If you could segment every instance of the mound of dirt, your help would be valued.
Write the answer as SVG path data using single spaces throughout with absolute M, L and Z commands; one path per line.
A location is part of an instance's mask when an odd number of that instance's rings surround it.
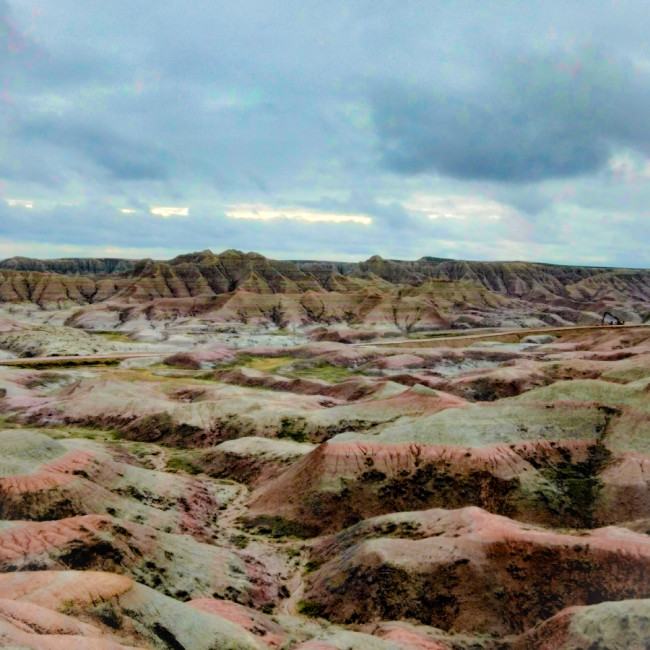
M 261 650 L 267 646 L 243 628 L 215 614 L 203 611 L 163 595 L 126 577 L 108 573 L 65 571 L 60 572 L 34 571 L 0 574 L 0 638 L 5 646 L 17 645 L 52 650 L 98 648 L 109 650 L 128 647 L 192 648 L 198 650 L 208 650 L 215 647 L 232 650 Z M 80 623 L 79 619 L 92 621 L 92 624 Z
M 32 523 L 18 522 L 0 528 L 0 572 L 32 570 L 97 570 L 123 574 L 164 594 L 179 599 L 210 597 L 228 597 L 241 603 L 259 606 L 269 605 L 278 599 L 278 585 L 254 558 L 239 555 L 231 549 L 200 543 L 190 537 L 160 532 L 152 528 L 102 515 L 88 515 L 53 521 Z
M 412 443 L 350 442 L 329 442 L 321 445 L 268 484 L 260 486 L 250 499 L 250 514 L 280 516 L 319 532 L 332 532 L 366 518 L 385 513 L 435 507 L 458 507 L 473 505 L 520 520 L 564 527 L 589 527 L 644 518 L 650 513 L 648 458 L 640 455 L 611 452 L 602 446 L 585 441 L 533 442 L 477 448 L 443 445 L 435 446 Z
M 214 536 L 218 508 L 234 493 L 232 486 L 221 486 L 195 478 L 146 469 L 118 461 L 100 445 L 86 440 L 53 440 L 40 432 L 15 429 L 0 432 L 0 518 L 8 520 L 52 520 L 89 514 L 107 514 L 170 532 L 188 533 L 200 540 L 210 540 Z
M 194 464 L 207 474 L 219 478 L 231 479 L 252 486 L 265 483 L 273 479 L 283 472 L 290 465 L 296 462 L 313 450 L 316 446 L 306 443 L 301 443 L 290 440 L 282 440 L 253 437 L 246 437 L 226 442 L 204 451 L 194 459 Z
M 501 635 L 526 631 L 566 607 L 629 598 L 643 598 L 649 596 L 650 542 L 647 536 L 612 527 L 579 534 L 560 534 L 490 514 L 478 508 L 466 508 L 458 511 L 434 510 L 386 516 L 366 521 L 318 544 L 313 552 L 313 560 L 319 567 L 308 580 L 305 596 L 327 618 L 340 623 L 363 622 L 375 620 L 413 619 L 442 629 Z

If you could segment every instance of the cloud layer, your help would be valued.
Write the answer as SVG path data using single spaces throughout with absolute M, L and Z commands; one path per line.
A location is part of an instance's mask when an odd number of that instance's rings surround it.
M 650 53 L 645 28 L 648 7 L 644 1 L 547 3 L 487 2 L 468 7 L 448 2 L 307 0 L 219 2 L 107 3 L 45 0 L 37 3 L 0 0 L 0 100 L 5 117 L 0 127 L 0 254 L 93 254 L 110 248 L 129 255 L 169 255 L 195 248 L 243 248 L 281 257 L 357 259 L 375 253 L 391 257 L 448 256 L 482 259 L 532 259 L 563 263 L 650 266 Z M 178 208 L 181 213 L 151 214 L 159 208 Z

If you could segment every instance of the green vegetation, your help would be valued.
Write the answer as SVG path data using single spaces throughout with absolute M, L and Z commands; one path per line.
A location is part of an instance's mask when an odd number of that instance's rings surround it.
M 74 615 L 77 611 L 77 607 L 75 601 L 70 599 L 62 601 L 58 608 L 58 612 L 62 614 L 69 615 Z
M 452 337 L 467 336 L 469 332 L 466 330 L 461 331 L 451 332 L 448 331 L 438 332 L 429 332 L 415 336 L 414 338 L 424 338 L 428 339 L 443 338 Z M 482 332 L 486 334 L 490 332 Z
M 300 523 L 288 520 L 280 516 L 260 515 L 253 518 L 241 518 L 240 521 L 245 528 L 254 532 L 274 538 L 292 537 L 302 539 L 312 536 L 312 532 L 311 528 Z
M 299 442 L 309 442 L 309 439 L 305 431 L 306 423 L 306 419 L 301 417 L 296 419 L 286 418 L 281 419 L 281 426 L 277 436 L 280 438 L 287 438 Z
M 242 362 L 238 362 L 236 365 L 244 366 L 259 371 L 272 373 L 282 366 L 293 361 L 292 357 L 283 356 L 281 357 L 249 357 Z
M 413 473 L 403 472 L 400 476 L 388 478 L 382 483 L 376 483 L 378 497 L 386 508 L 395 511 L 425 507 L 429 508 L 440 507 L 451 509 L 475 505 L 480 506 L 485 503 L 485 495 L 489 495 L 490 510 L 508 516 L 512 514 L 511 498 L 518 488 L 520 482 L 518 478 L 504 479 L 493 475 L 485 470 L 478 470 L 468 473 L 454 471 L 452 467 L 429 463 L 417 467 Z
M 311 573 L 317 570 L 322 564 L 322 562 L 317 560 L 309 560 L 305 565 L 305 573 Z
M 54 439 L 71 438 L 79 438 L 93 440 L 98 440 L 104 442 L 115 442 L 121 440 L 122 435 L 119 431 L 112 429 L 107 429 L 66 425 L 56 425 L 56 426 L 44 428 L 39 426 L 39 430 Z
M 0 429 L 8 429 L 15 428 L 18 426 L 16 422 L 14 422 L 11 416 L 0 415 Z
M 93 608 L 90 613 L 100 619 L 106 625 L 114 629 L 118 629 L 122 627 L 123 621 L 123 616 L 115 607 L 112 603 L 106 603 L 106 602 L 98 605 Z
M 192 463 L 191 459 L 186 456 L 188 455 L 179 454 L 175 454 L 166 462 L 166 468 L 171 471 L 182 471 L 192 475 L 198 474 L 202 472 L 201 468 Z
M 315 365 L 293 368 L 285 374 L 301 378 L 320 380 L 332 383 L 339 383 L 352 376 L 363 374 L 362 373 L 349 370 L 346 366 L 337 366 L 326 363 L 319 363 Z
M 133 339 L 128 335 L 121 332 L 112 331 L 110 330 L 106 331 L 102 330 L 94 330 L 87 333 L 94 335 L 98 335 L 109 340 L 115 341 L 126 342 L 133 342 Z
M 168 440 L 172 439 L 178 446 L 182 446 L 184 438 L 193 434 L 199 431 L 198 427 L 186 424 L 180 424 L 176 423 L 170 413 L 166 411 L 161 412 L 141 417 L 131 423 L 127 429 L 127 433 L 143 441 L 150 442 L 162 439 Z
M 605 446 L 596 444 L 589 448 L 588 456 L 585 461 L 573 463 L 569 462 L 561 462 L 539 471 L 547 482 L 550 489 L 540 490 L 539 497 L 554 514 L 560 515 L 563 521 L 576 527 L 591 528 L 598 524 L 594 519 L 595 506 L 601 490 L 602 483 L 598 475 L 608 464 L 612 454 Z
M 244 534 L 239 534 L 231 537 L 230 540 L 231 543 L 238 548 L 243 549 L 247 548 L 250 542 L 250 540 L 248 536 Z
M 601 375 L 601 379 L 607 379 L 619 382 L 627 383 L 640 380 L 650 376 L 650 368 L 645 368 L 641 366 L 635 366 L 630 364 L 626 367 L 618 367 L 607 372 Z
M 45 372 L 38 376 L 29 378 L 25 384 L 26 387 L 30 389 L 40 388 L 49 384 L 58 382 L 62 379 L 62 375 L 57 373 Z
M 299 600 L 297 606 L 298 612 L 303 615 L 314 618 L 322 617 L 323 613 L 323 609 L 319 604 L 312 601 Z

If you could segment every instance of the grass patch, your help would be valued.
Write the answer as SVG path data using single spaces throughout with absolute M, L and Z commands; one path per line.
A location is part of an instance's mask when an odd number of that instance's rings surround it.
M 166 468 L 169 470 L 174 472 L 181 471 L 194 475 L 201 473 L 202 469 L 192 463 L 192 462 L 186 455 L 175 454 L 167 461 Z
M 243 363 L 236 365 L 241 365 L 259 371 L 272 373 L 279 368 L 295 360 L 291 357 L 284 356 L 282 357 L 251 357 Z
M 12 416 L 0 415 L 0 429 L 8 429 L 17 428 L 18 424 L 14 421 L 13 422 Z
M 322 607 L 319 604 L 312 601 L 300 600 L 297 604 L 297 609 L 300 614 L 310 617 L 315 618 L 322 617 L 323 613 Z
M 310 442 L 305 430 L 306 424 L 305 418 L 299 417 L 294 419 L 288 418 L 283 418 L 281 421 L 281 425 L 278 434 L 278 438 L 287 438 L 297 442 Z
M 114 629 L 118 629 L 122 627 L 123 621 L 123 616 L 115 607 L 112 603 L 102 603 L 102 604 L 95 606 L 90 613 L 98 618 L 106 625 Z
M 40 388 L 49 385 L 47 384 L 55 383 L 60 381 L 63 376 L 57 373 L 46 372 L 38 376 L 30 378 L 25 384 L 26 387 L 30 389 Z
M 589 450 L 587 460 L 580 462 L 561 462 L 539 471 L 553 488 L 552 497 L 544 493 L 539 496 L 548 500 L 548 506 L 552 512 L 560 515 L 576 527 L 591 528 L 598 523 L 594 521 L 594 512 L 596 503 L 602 487 L 602 483 L 598 475 L 609 463 L 612 453 L 605 447 L 601 445 L 593 445 Z
M 55 439 L 70 438 L 79 438 L 93 440 L 98 440 L 104 442 L 112 442 L 121 440 L 122 435 L 119 431 L 112 429 L 106 429 L 65 425 L 58 425 L 51 427 L 35 427 L 40 431 Z
M 230 538 L 230 542 L 236 547 L 240 549 L 244 549 L 248 547 L 250 540 L 248 536 L 243 534 L 239 534 Z
M 280 516 L 260 515 L 253 518 L 241 518 L 240 521 L 246 529 L 264 535 L 274 538 L 281 538 L 290 537 L 304 539 L 312 536 L 313 532 L 311 528 L 300 523 L 288 520 Z
M 318 569 L 322 564 L 322 562 L 317 560 L 309 560 L 305 565 L 305 573 L 308 573 L 306 574 L 312 573 Z
M 352 376 L 362 375 L 363 373 L 352 371 L 346 367 L 342 366 L 337 366 L 326 363 L 321 363 L 313 366 L 293 368 L 288 374 L 295 377 L 325 381 L 331 383 L 339 383 Z
M 65 615 L 74 615 L 77 611 L 77 607 L 75 601 L 70 599 L 67 599 L 62 601 L 58 608 L 58 612 Z
M 472 333 L 471 330 L 461 330 L 463 331 L 451 332 L 429 332 L 412 338 L 418 338 L 431 339 L 453 337 L 467 336 L 467 335 Z M 489 334 L 489 332 L 480 332 L 485 334 Z
M 108 330 L 107 331 L 101 330 L 88 330 L 89 334 L 101 336 L 103 338 L 114 341 L 127 342 L 133 342 L 133 339 L 129 335 L 119 332 Z
M 281 328 L 276 331 L 271 333 L 271 335 L 276 336 L 289 336 L 293 333 L 292 332 L 286 328 Z

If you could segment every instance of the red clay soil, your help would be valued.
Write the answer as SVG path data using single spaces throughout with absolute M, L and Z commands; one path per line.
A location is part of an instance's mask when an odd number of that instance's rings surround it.
M 349 442 L 326 442 L 293 465 L 272 482 L 259 488 L 250 499 L 250 515 L 280 516 L 299 523 L 314 533 L 334 532 L 365 518 L 387 513 L 434 507 L 456 508 L 473 505 L 520 520 L 559 526 L 589 527 L 599 523 L 616 523 L 650 516 L 650 458 L 641 454 L 608 451 L 589 441 L 568 441 L 534 441 L 477 448 L 409 443 Z M 582 500 L 581 508 L 571 500 L 573 493 Z
M 288 637 L 282 627 L 275 623 L 266 615 L 256 610 L 230 601 L 207 598 L 187 601 L 188 605 L 205 612 L 217 615 L 234 623 L 253 633 L 271 648 L 282 648 Z
M 625 529 L 612 527 L 579 534 L 562 534 L 521 524 L 476 508 L 467 508 L 455 511 L 435 510 L 409 513 L 396 517 L 384 517 L 369 521 L 320 542 L 313 554 L 314 562 L 323 564 L 309 579 L 304 598 L 318 607 L 323 615 L 337 623 L 362 623 L 379 619 L 388 620 L 413 619 L 440 629 L 503 635 L 524 632 L 568 606 L 593 604 L 605 601 L 648 597 L 650 593 L 650 538 Z

